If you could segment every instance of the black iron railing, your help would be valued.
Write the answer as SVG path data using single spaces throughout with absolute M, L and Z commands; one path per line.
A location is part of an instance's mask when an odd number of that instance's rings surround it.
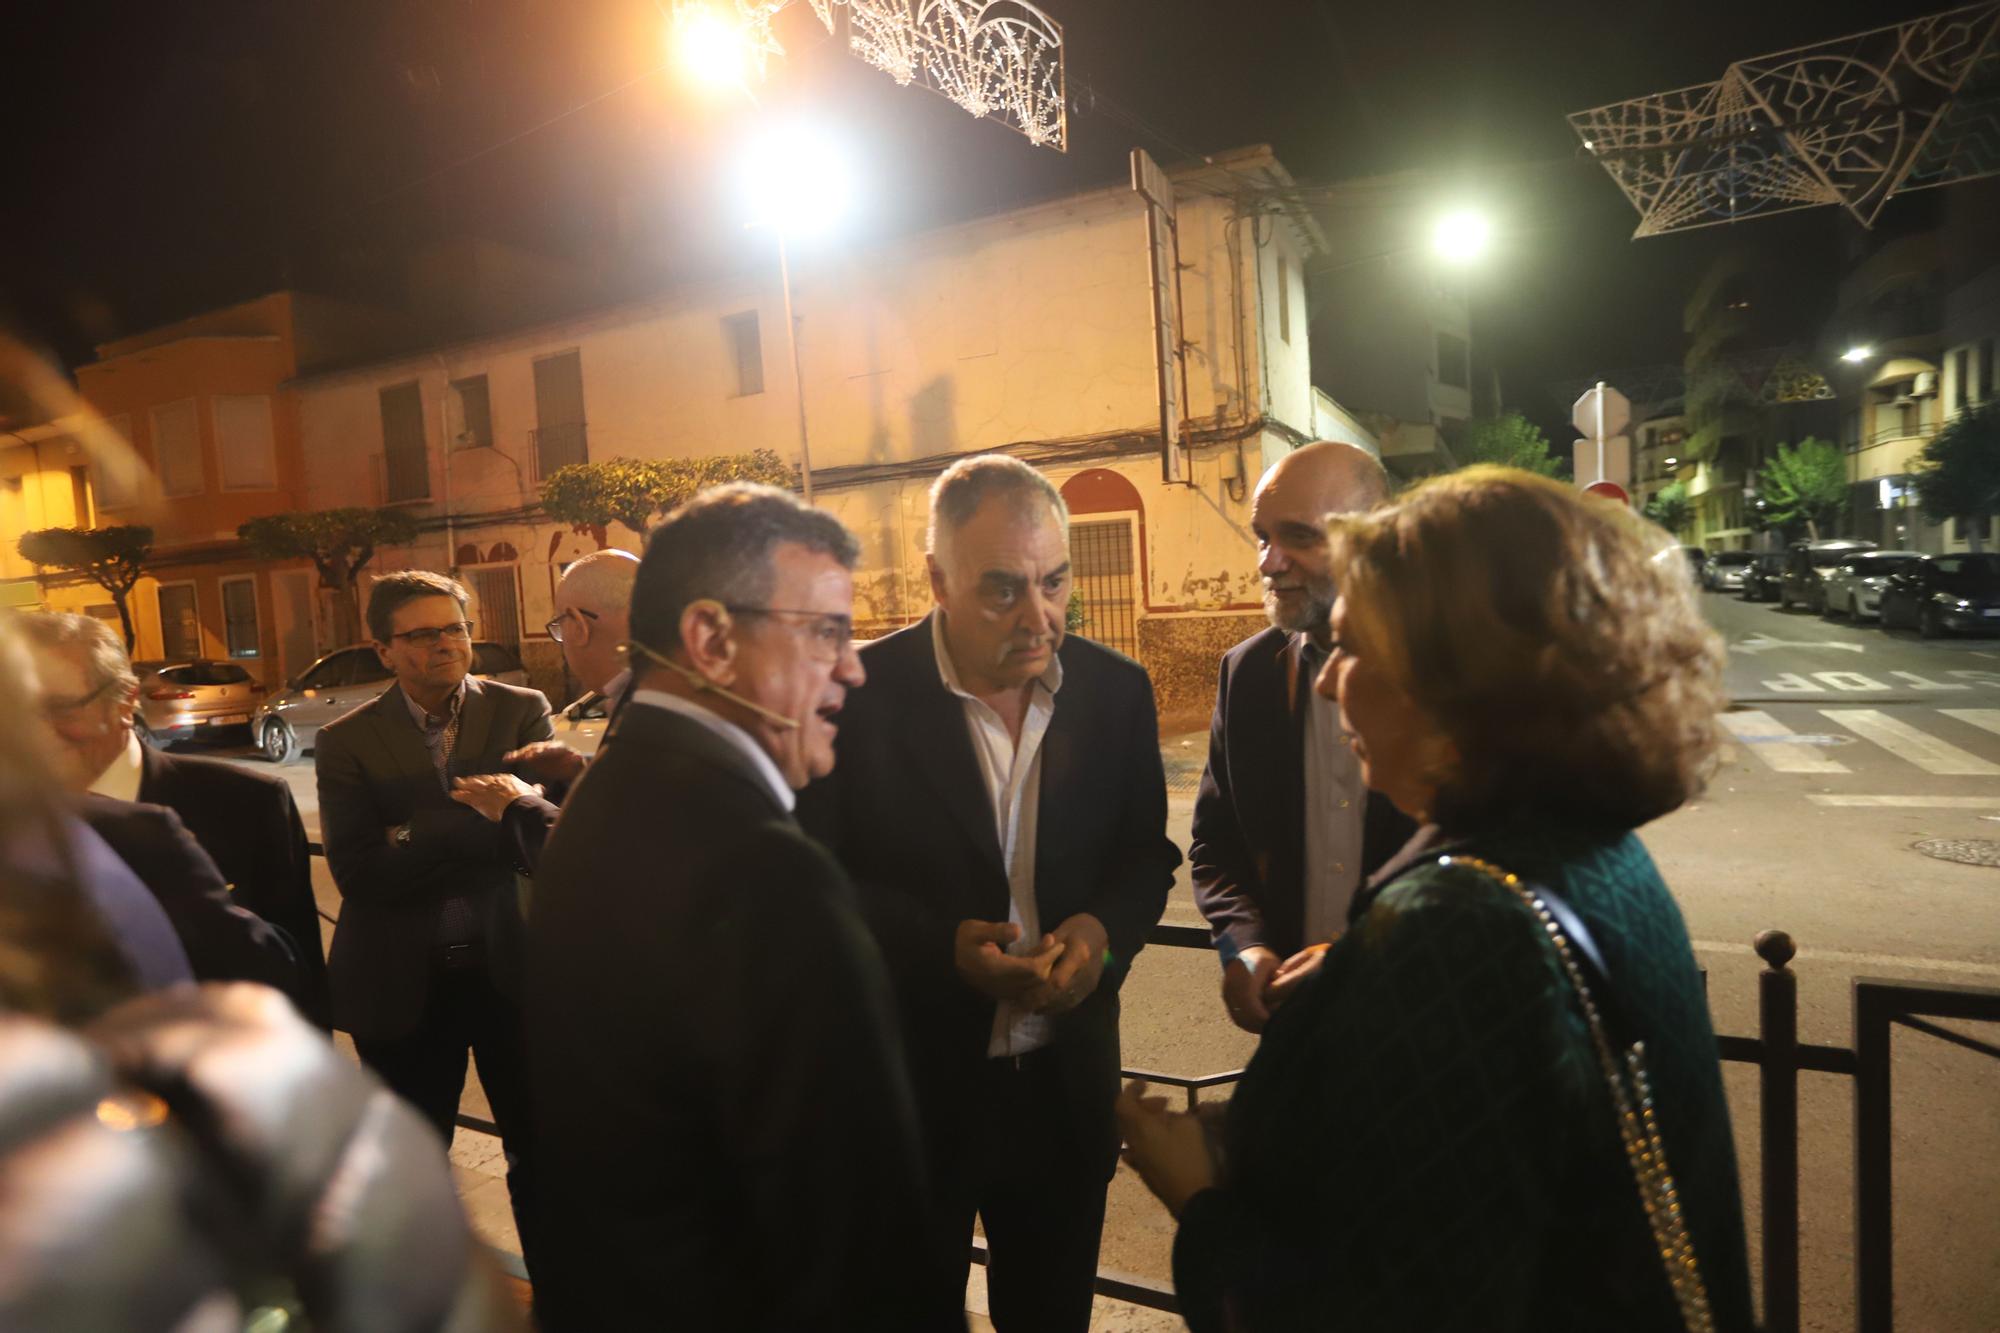
M 1717 1035 L 1720 1059 L 1758 1066 L 1762 1256 L 1764 1300 L 1763 1333 L 1797 1333 L 1800 1327 L 1798 1075 L 1802 1072 L 1834 1074 L 1855 1079 L 1855 1190 L 1857 1333 L 1893 1333 L 1893 1267 L 1891 1031 L 1895 1025 L 2000 1060 L 2000 1047 L 1928 1020 L 1937 1019 L 2000 1023 L 2000 989 L 1854 978 L 1854 1048 L 1800 1042 L 1797 1037 L 1797 980 L 1790 967 L 1797 948 L 1787 933 L 1770 929 L 1757 935 L 1753 948 L 1765 965 L 1759 976 L 1759 1035 Z M 1097 1294 L 1144 1307 L 1178 1314 L 1178 1299 L 1170 1284 L 1122 1272 L 1099 1270 Z M 1241 1068 L 1191 1077 L 1128 1067 L 1122 1076 L 1183 1090 L 1189 1111 L 1197 1109 L 1201 1092 L 1240 1080 Z M 1212 940 L 1206 927 L 1161 924 L 1149 931 L 1147 943 L 1155 947 L 1210 949 Z M 493 1122 L 461 1113 L 456 1122 L 466 1129 L 497 1136 Z M 973 1241 L 969 1258 L 983 1266 L 988 1257 L 984 1243 Z

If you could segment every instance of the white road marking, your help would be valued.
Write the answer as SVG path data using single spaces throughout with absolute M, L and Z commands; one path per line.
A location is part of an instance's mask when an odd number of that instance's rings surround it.
M 1730 651 L 1754 655 L 1770 649 L 1787 648 L 1814 649 L 1835 649 L 1860 653 L 1865 651 L 1861 643 L 1834 641 L 1806 642 L 1780 641 L 1763 635 L 1759 635 L 1747 640 L 1729 645 Z
M 1935 738 L 1878 710 L 1852 709 L 1821 709 L 1821 714 L 1830 720 L 1851 730 L 1925 771 L 1937 775 L 1974 776 L 2000 775 L 2000 766 Z
M 1893 671 L 1888 674 L 1902 678 L 1912 683 L 1912 688 L 1921 691 L 1963 691 L 1972 689 L 1971 685 L 1937 682 L 1915 673 L 1904 671 Z
M 1794 960 L 1794 966 L 1801 962 L 1821 962 L 1854 964 L 1871 967 L 1907 968 L 1957 972 L 1980 976 L 2000 977 L 2000 965 L 1963 960 L 1804 948 L 1799 950 Z M 1754 955 L 1753 946 L 1731 941 L 1692 940 L 1692 946 L 1697 952 Z
M 1992 709 L 1941 709 L 1943 715 L 1995 734 L 2000 734 L 2000 710 Z
M 1768 693 L 1826 693 L 1826 686 L 1811 681 L 1796 673 L 1786 673 L 1778 677 L 1762 681 L 1762 687 Z
M 1850 771 L 1846 766 L 1827 758 L 1816 749 L 1799 741 L 1796 734 L 1765 712 L 1752 710 L 1722 714 L 1723 724 L 1732 734 L 1746 743 L 1768 767 L 1777 772 L 1843 774 Z
M 1891 688 L 1882 682 L 1858 672 L 1815 672 L 1813 678 L 1837 690 L 1852 692 L 1882 692 Z
M 1807 794 L 1807 801 L 1825 807 L 1852 808 L 1943 809 L 2000 809 L 2000 797 L 1910 796 L 1888 795 L 1832 794 Z

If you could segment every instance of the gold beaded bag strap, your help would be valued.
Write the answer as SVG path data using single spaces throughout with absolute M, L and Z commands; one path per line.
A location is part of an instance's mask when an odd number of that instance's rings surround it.
M 1643 1040 L 1613 1039 L 1605 1011 L 1614 1000 L 1594 942 L 1573 910 L 1552 892 L 1478 858 L 1461 855 L 1440 856 L 1439 866 L 1461 865 L 1481 873 L 1515 897 L 1535 916 L 1577 995 L 1590 1032 L 1592 1045 L 1611 1097 L 1624 1149 L 1653 1237 L 1687 1333 L 1713 1333 L 1714 1324 L 1704 1284 L 1658 1126 Z M 1593 993 L 1590 976 L 1596 975 L 1599 993 Z

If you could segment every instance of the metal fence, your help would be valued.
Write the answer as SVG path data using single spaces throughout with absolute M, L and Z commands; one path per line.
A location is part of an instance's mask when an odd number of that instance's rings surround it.
M 1855 1223 L 1857 1333 L 1893 1333 L 1893 1188 L 1891 1031 L 1895 1026 L 1999 1060 L 2000 1047 L 1929 1020 L 2000 1022 L 2000 989 L 1855 977 L 1852 983 L 1855 1043 L 1853 1048 L 1800 1042 L 1797 1038 L 1797 979 L 1790 967 L 1797 947 L 1784 931 L 1768 930 L 1757 935 L 1753 946 L 1760 959 L 1758 1035 L 1717 1034 L 1720 1059 L 1758 1066 L 1764 1333 L 1797 1333 L 1800 1327 L 1798 1082 L 1801 1071 L 1854 1078 Z M 1100 1269 L 1095 1290 L 1107 1298 L 1166 1312 L 1180 1312 L 1172 1285 L 1141 1276 Z M 1191 1076 L 1128 1067 L 1122 1076 L 1183 1090 L 1188 1110 L 1196 1110 L 1202 1091 L 1239 1081 L 1242 1069 Z M 1212 949 L 1207 928 L 1164 924 L 1151 929 L 1146 942 L 1153 947 Z M 463 1128 L 497 1136 L 493 1122 L 461 1113 L 456 1122 Z M 984 1244 L 973 1241 L 969 1258 L 983 1265 L 988 1257 Z

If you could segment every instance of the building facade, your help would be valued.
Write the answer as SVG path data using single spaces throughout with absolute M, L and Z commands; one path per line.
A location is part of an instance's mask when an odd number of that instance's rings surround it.
M 855 613 L 865 634 L 916 621 L 931 607 L 924 561 L 927 488 L 946 465 L 972 452 L 1006 451 L 1033 463 L 1060 486 L 1073 512 L 1072 548 L 1086 634 L 1137 657 L 1153 671 L 1163 714 L 1204 713 L 1221 652 L 1260 624 L 1260 591 L 1248 495 L 1263 467 L 1320 432 L 1372 443 L 1367 427 L 1312 387 L 1305 272 L 1325 244 L 1309 222 L 1278 205 L 1291 180 L 1267 149 L 1247 149 L 1170 176 L 1176 202 L 1169 234 L 1137 193 L 1123 187 L 1093 191 L 862 249 L 794 253 L 792 293 L 815 502 L 840 516 L 863 540 Z M 378 554 L 374 570 L 411 566 L 453 570 L 470 588 L 481 635 L 518 644 L 536 682 L 561 698 L 560 654 L 542 630 L 562 568 L 598 541 L 538 512 L 540 481 L 566 462 L 711 456 L 767 448 L 800 463 L 799 416 L 775 262 L 638 301 L 489 337 L 291 380 L 312 507 L 407 505 L 423 526 L 415 545 Z M 1162 236 L 1174 254 L 1167 338 L 1156 326 L 1153 240 Z M 1179 444 L 1162 448 L 1161 379 L 1171 387 Z M 614 525 L 605 539 L 635 550 L 641 536 Z

